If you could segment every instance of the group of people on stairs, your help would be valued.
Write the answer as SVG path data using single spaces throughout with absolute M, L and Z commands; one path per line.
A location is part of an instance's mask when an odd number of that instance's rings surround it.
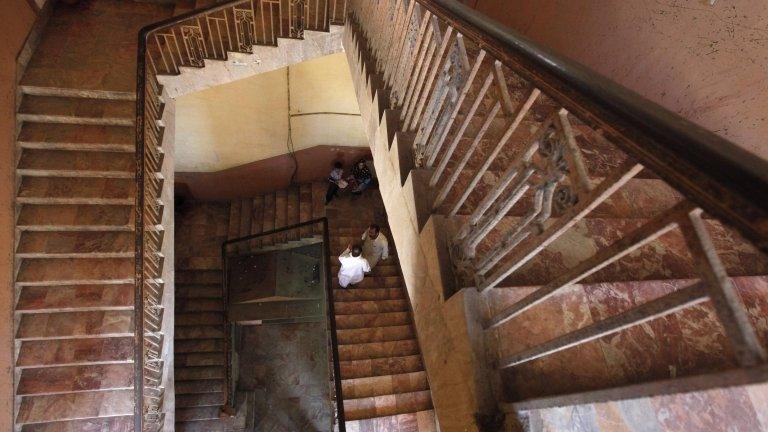
M 333 168 L 328 176 L 329 183 L 327 191 L 325 204 L 327 205 L 338 195 L 340 191 L 350 189 L 353 197 L 361 194 L 372 185 L 374 180 L 370 170 L 368 167 L 365 159 L 360 159 L 351 169 L 351 174 L 345 177 L 342 162 L 335 162 Z
M 372 223 L 361 237 L 362 243 L 350 243 L 343 253 L 338 257 L 341 264 L 338 275 L 339 285 L 343 288 L 347 288 L 361 282 L 368 273 L 372 272 L 380 260 L 386 260 L 388 257 L 388 241 L 378 225 Z

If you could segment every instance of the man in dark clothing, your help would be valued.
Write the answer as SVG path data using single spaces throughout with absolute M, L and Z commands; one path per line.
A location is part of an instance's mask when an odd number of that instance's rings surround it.
M 356 188 L 351 192 L 355 195 L 359 195 L 366 189 L 370 186 L 373 180 L 369 169 L 368 168 L 364 159 L 361 159 L 352 169 L 352 174 L 357 184 Z

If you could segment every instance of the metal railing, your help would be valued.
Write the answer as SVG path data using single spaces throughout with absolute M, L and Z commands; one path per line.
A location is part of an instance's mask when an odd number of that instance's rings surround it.
M 768 379 L 766 355 L 712 239 L 711 228 L 726 230 L 716 219 L 753 242 L 751 247 L 736 235 L 730 239 L 751 252 L 753 259 L 763 260 L 762 252 L 768 251 L 768 164 L 732 143 L 676 115 L 576 63 L 559 56 L 453 0 L 350 0 L 346 39 L 357 72 L 370 74 L 366 78 L 399 122 L 398 141 L 412 140 L 415 168 L 427 171 L 429 198 L 432 212 L 456 218 L 461 228 L 450 234 L 452 263 L 458 276 L 486 293 L 514 279 L 549 246 L 569 232 L 602 205 L 607 206 L 620 190 L 638 178 L 663 180 L 658 196 L 674 196 L 676 201 L 606 247 L 592 233 L 588 245 L 598 251 L 571 268 L 550 276 L 550 281 L 490 318 L 485 332 L 493 330 L 673 230 L 681 233 L 699 282 L 605 320 L 600 321 L 519 352 L 501 355 L 491 361 L 493 368 L 500 370 L 541 358 L 710 300 L 742 370 L 725 372 L 736 383 Z M 668 391 L 723 385 L 723 379 L 704 378 L 666 387 Z M 663 385 L 658 384 L 609 394 L 616 398 L 662 389 Z M 554 398 L 538 404 L 514 405 L 518 408 L 562 404 L 565 399 Z
M 240 255 L 254 247 L 274 246 L 281 243 L 291 245 L 290 239 L 299 239 L 306 238 L 310 232 L 317 232 L 311 228 L 320 226 L 322 234 L 326 297 L 327 301 L 326 318 L 328 342 L 331 352 L 333 391 L 333 399 L 336 421 L 340 432 L 346 432 L 339 355 L 336 328 L 336 319 L 332 279 L 330 242 L 328 224 L 328 219 L 324 217 L 260 233 L 227 240 L 221 245 L 221 258 L 223 269 L 223 297 L 227 322 L 225 345 L 225 350 L 227 354 L 226 368 L 227 392 L 227 402 L 234 411 L 234 397 L 236 389 L 236 384 L 232 371 L 232 352 L 234 329 L 234 325 L 229 318 L 230 285 L 228 279 L 228 263 L 231 252 Z
M 143 28 L 139 35 L 137 67 L 136 143 L 135 282 L 135 372 L 135 431 L 158 430 L 162 425 L 163 388 L 162 383 L 164 364 L 162 360 L 163 336 L 161 329 L 163 309 L 163 257 L 161 251 L 163 240 L 163 204 L 161 198 L 163 187 L 162 169 L 163 165 L 163 89 L 157 78 L 161 75 L 175 75 L 181 73 L 183 67 L 201 68 L 205 66 L 205 60 L 226 60 L 229 52 L 251 53 L 254 45 L 275 46 L 280 38 L 302 38 L 305 30 L 328 31 L 330 24 L 342 24 L 346 9 L 346 0 L 243 0 L 227 2 L 172 18 Z

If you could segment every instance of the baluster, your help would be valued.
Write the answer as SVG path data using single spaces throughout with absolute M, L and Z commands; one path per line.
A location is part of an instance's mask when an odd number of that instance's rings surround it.
M 410 106 L 414 101 L 423 84 L 425 77 L 430 65 L 429 62 L 436 49 L 440 35 L 435 29 L 434 24 L 428 31 L 426 42 L 422 51 L 418 59 L 416 68 L 406 93 L 401 114 L 401 119 L 404 123 L 410 110 Z
M 448 27 L 444 35 L 439 51 L 435 58 L 435 64 L 427 80 L 417 104 L 411 106 L 409 113 L 406 117 L 406 124 L 410 124 L 409 129 L 413 129 L 417 126 L 422 114 L 425 105 L 430 94 L 435 92 L 434 84 L 437 73 L 448 59 L 448 47 L 453 40 L 453 27 Z
M 416 41 L 410 49 L 406 59 L 401 64 L 405 69 L 400 70 L 399 67 L 396 76 L 399 82 L 393 90 L 394 99 L 401 104 L 404 100 L 404 96 L 407 88 L 413 75 L 412 73 L 418 56 L 421 51 L 425 41 L 425 35 L 431 14 L 429 11 L 425 11 L 420 25 Z
M 494 71 L 496 75 L 496 82 L 500 93 L 502 98 L 503 104 L 505 111 L 508 115 L 512 115 L 514 113 L 515 109 L 510 96 L 507 84 L 502 68 L 502 63 L 497 60 L 494 64 Z
M 396 73 L 402 58 L 407 41 L 407 37 L 406 36 L 411 26 L 411 20 L 415 9 L 416 1 L 410 1 L 407 11 L 402 21 L 396 31 L 396 36 L 394 39 L 394 43 L 391 44 L 391 50 L 389 54 L 387 63 L 388 67 L 385 73 L 385 79 L 390 86 L 390 88 L 393 88 L 396 81 Z

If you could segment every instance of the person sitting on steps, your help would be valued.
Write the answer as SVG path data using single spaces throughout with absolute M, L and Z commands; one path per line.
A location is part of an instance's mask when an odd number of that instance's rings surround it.
M 370 272 L 371 268 L 368 262 L 362 255 L 363 248 L 358 244 L 350 244 L 338 258 L 341 264 L 338 276 L 339 284 L 342 288 L 346 288 L 351 285 L 352 286 L 360 282 L 364 279 L 365 273 Z
M 325 204 L 327 205 L 338 195 L 338 191 L 347 187 L 347 182 L 343 178 L 343 166 L 341 162 L 334 162 L 334 167 L 331 171 L 328 178 L 329 182 L 325 200 Z
M 375 268 L 379 260 L 386 260 L 388 257 L 388 241 L 384 234 L 382 234 L 379 225 L 375 224 L 371 224 L 367 230 L 363 234 L 361 238 L 363 242 L 363 255 L 370 265 L 371 269 Z
M 353 195 L 360 195 L 365 190 L 372 184 L 373 180 L 372 174 L 367 166 L 365 159 L 360 159 L 352 168 L 351 172 L 353 177 L 356 184 L 355 188 L 352 192 Z

